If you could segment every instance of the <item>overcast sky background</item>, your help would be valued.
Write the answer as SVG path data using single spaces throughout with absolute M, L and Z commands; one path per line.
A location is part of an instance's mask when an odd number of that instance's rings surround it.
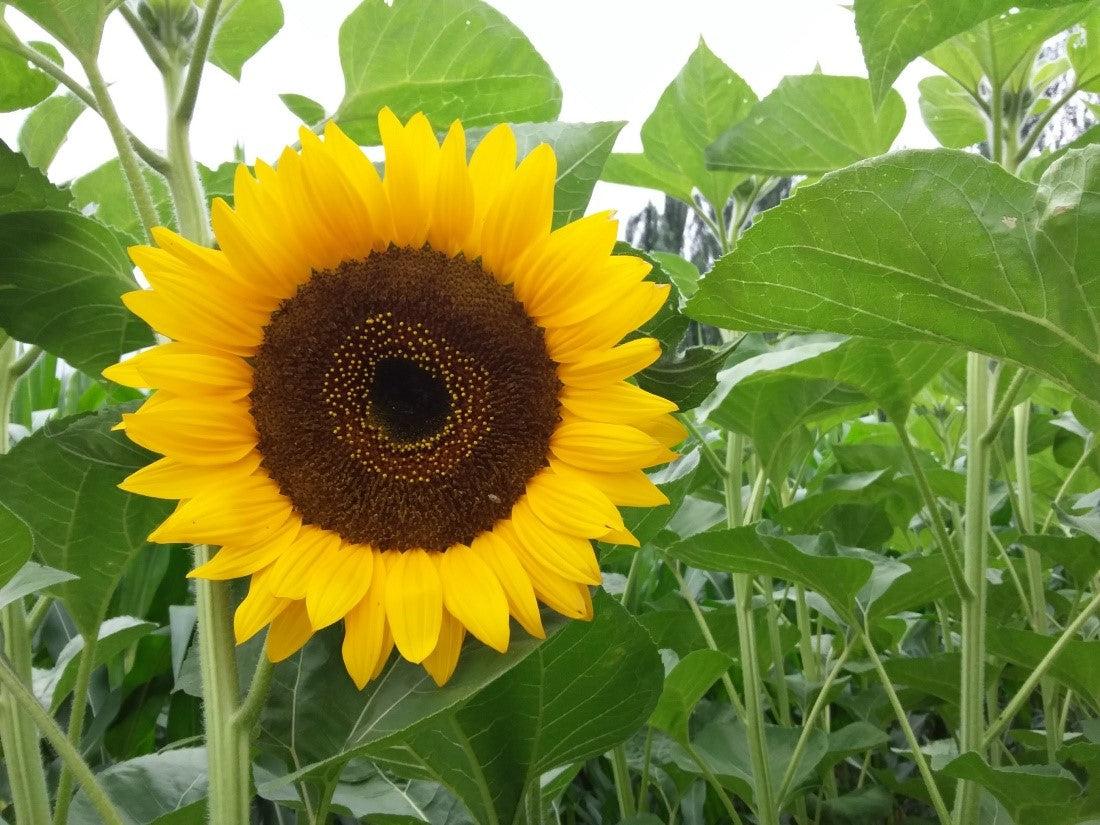
M 839 4 L 822 0 L 771 0 L 765 3 L 734 0 L 491 0 L 491 4 L 511 19 L 526 34 L 560 79 L 564 95 L 562 121 L 627 120 L 615 150 L 640 151 L 640 126 L 669 82 L 674 78 L 702 36 L 713 51 L 747 81 L 760 98 L 772 90 L 784 75 L 811 73 L 818 63 L 824 73 L 867 76 L 850 12 Z M 273 159 L 285 144 L 295 141 L 298 123 L 277 97 L 282 92 L 307 94 L 333 111 L 344 92 L 336 40 L 340 23 L 358 3 L 353 0 L 284 0 L 285 23 L 281 32 L 244 67 L 241 83 L 208 64 L 194 124 L 195 159 L 211 166 L 232 158 L 235 143 L 242 144 L 247 158 Z M 101 65 L 126 124 L 151 146 L 163 147 L 164 110 L 159 76 L 124 23 L 116 16 L 105 32 Z M 51 179 L 64 182 L 95 167 L 115 154 L 105 127 L 94 113 L 82 114 L 50 170 Z M 931 69 L 918 60 L 896 84 L 907 104 L 907 118 L 897 146 L 931 146 L 935 143 L 920 120 L 915 83 Z M 642 207 L 656 193 L 599 183 L 591 209 L 616 208 L 623 218 Z M 22 114 L 0 115 L 0 138 L 14 147 Z M 45 39 L 37 28 L 9 7 L 6 18 L 25 37 Z M 70 58 L 66 69 L 80 77 L 79 69 Z

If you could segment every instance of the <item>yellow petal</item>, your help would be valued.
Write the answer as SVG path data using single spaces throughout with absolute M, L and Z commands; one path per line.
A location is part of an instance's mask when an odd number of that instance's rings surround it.
M 423 660 L 422 665 L 439 687 L 443 686 L 452 676 L 457 666 L 466 630 L 461 623 L 444 610 L 438 641 L 435 649 Z
M 207 312 L 209 306 L 198 300 L 193 304 L 182 302 L 176 296 L 167 296 L 161 291 L 141 290 L 123 294 L 122 301 L 129 310 L 147 322 L 152 328 L 168 337 L 186 342 L 213 346 L 237 355 L 253 356 L 262 340 L 262 329 L 267 317 L 266 312 L 262 319 L 246 317 L 227 322 L 222 312 L 214 316 Z
M 241 460 L 255 448 L 258 438 L 252 418 L 247 408 L 241 402 L 172 398 L 166 396 L 155 404 L 147 403 L 135 413 L 123 415 L 128 437 L 142 446 L 189 464 L 231 464 Z
M 492 531 L 487 531 L 478 535 L 471 543 L 471 550 L 490 567 L 500 583 L 507 600 L 509 612 L 529 634 L 538 638 L 546 638 L 534 590 L 528 574 L 520 563 L 510 544 Z
M 341 540 L 338 534 L 313 525 L 302 525 L 292 544 L 273 564 L 267 584 L 275 595 L 298 600 L 305 600 L 313 574 L 319 571 L 320 563 L 328 551 L 339 547 Z
M 255 472 L 259 466 L 261 458 L 258 452 L 252 451 L 237 462 L 219 466 L 210 466 L 186 464 L 172 458 L 161 458 L 135 472 L 118 484 L 119 488 L 132 493 L 158 498 L 173 499 L 192 498 L 213 487 L 217 487 L 226 481 L 247 477 Z
M 264 475 L 253 475 L 240 480 L 227 481 L 223 486 L 182 502 L 177 508 L 149 537 L 150 541 L 170 543 L 177 542 L 248 545 L 274 537 L 292 516 L 291 502 L 280 494 L 277 485 Z
M 600 584 L 601 573 L 590 541 L 584 538 L 562 534 L 548 527 L 535 516 L 526 500 L 521 498 L 512 509 L 511 521 L 519 542 L 519 548 L 529 556 L 537 559 L 540 564 L 573 581 L 591 584 Z
M 656 418 L 634 423 L 638 428 L 655 439 L 664 446 L 671 448 L 685 440 L 688 435 L 686 428 L 676 419 L 668 415 L 663 415 Z
M 619 382 L 650 365 L 660 357 L 660 343 L 654 338 L 638 338 L 609 350 L 592 353 L 575 362 L 559 365 L 557 373 L 560 379 L 566 386 L 582 389 L 600 389 Z
M 412 663 L 420 663 L 434 650 L 438 642 L 442 617 L 442 588 L 436 563 L 428 552 L 419 548 L 397 553 L 388 571 L 385 600 L 387 619 L 397 647 L 402 656 Z
M 173 342 L 153 348 L 104 370 L 102 375 L 117 383 L 133 387 L 155 387 L 181 395 L 212 395 L 231 400 L 244 398 L 252 390 L 252 369 L 244 360 L 236 356 L 203 346 Z
M 599 537 L 610 529 L 622 529 L 624 525 L 621 515 L 612 502 L 599 490 L 578 477 L 562 475 L 549 468 L 540 472 L 527 482 L 526 499 L 531 509 L 546 526 L 569 535 L 591 538 Z
M 306 596 L 306 604 L 312 626 L 317 630 L 327 626 L 342 618 L 358 603 L 362 600 L 370 584 L 372 573 L 374 554 L 370 548 L 359 545 L 330 545 L 310 576 Z
M 379 114 L 379 128 L 386 158 L 383 186 L 388 198 L 393 218 L 395 245 L 417 248 L 424 244 L 427 233 L 427 217 L 434 200 L 434 194 L 440 151 L 429 123 L 423 114 L 414 115 L 404 127 L 390 109 L 384 107 Z
M 242 601 L 234 613 L 234 631 L 237 644 L 242 644 L 266 626 L 290 604 L 290 600 L 279 598 L 271 594 L 264 583 L 265 572 L 261 571 L 252 576 L 247 596 Z
M 388 634 L 384 601 L 386 585 L 386 571 L 385 554 L 375 552 L 371 580 L 366 593 L 359 603 L 351 608 L 345 617 L 345 634 L 342 646 L 343 659 L 350 675 L 360 690 L 379 672 L 392 648 L 392 638 L 387 645 Z
M 292 601 L 272 620 L 267 640 L 267 656 L 271 662 L 276 663 L 284 660 L 298 651 L 313 634 L 304 601 Z
M 438 183 L 427 239 L 432 248 L 449 256 L 457 256 L 471 230 L 474 218 L 474 191 L 467 165 L 465 135 L 460 123 L 456 121 L 451 127 L 442 145 Z
M 584 389 L 568 386 L 562 388 L 559 398 L 563 406 L 578 417 L 594 421 L 631 424 L 643 420 L 655 419 L 676 410 L 676 404 L 623 381 L 596 389 Z
M 448 548 L 440 557 L 440 574 L 443 585 L 443 599 L 446 610 L 463 624 L 478 639 L 500 652 L 506 652 L 509 642 L 509 610 L 504 591 L 498 579 L 488 564 L 468 546 L 459 544 Z
M 474 259 L 481 255 L 482 230 L 488 213 L 502 192 L 510 188 L 515 174 L 517 150 L 514 134 L 506 124 L 500 124 L 488 132 L 472 153 L 469 169 L 474 192 L 475 213 L 472 231 L 463 248 L 467 258 Z
M 560 575 L 544 565 L 534 556 L 523 549 L 523 545 L 509 522 L 498 522 L 495 528 L 514 551 L 527 573 L 537 596 L 544 603 L 561 614 L 573 618 L 583 618 L 590 617 L 590 607 L 586 607 L 587 586 L 570 580 Z
M 670 287 L 643 281 L 620 292 L 613 301 L 594 316 L 565 326 L 549 325 L 543 328 L 548 352 L 552 359 L 560 363 L 575 361 L 593 352 L 609 349 L 655 314 L 665 303 Z
M 628 530 L 624 529 L 612 530 L 598 538 L 605 543 L 625 545 L 635 547 L 639 547 L 640 543 L 636 537 Z
M 666 462 L 678 457 L 650 436 L 633 427 L 617 424 L 594 423 L 576 420 L 561 423 L 551 437 L 551 451 L 565 463 L 583 469 L 601 472 L 619 472 L 638 469 Z
M 632 256 L 612 256 L 604 261 L 597 271 L 593 272 L 589 280 L 589 290 L 583 301 L 563 302 L 553 311 L 549 311 L 539 321 L 545 326 L 566 326 L 590 319 L 599 323 L 602 315 L 640 285 L 650 270 L 650 265 L 642 259 Z
M 575 475 L 597 487 L 615 504 L 620 506 L 651 507 L 670 503 L 667 496 L 650 480 L 642 470 L 631 470 L 611 473 L 586 470 L 568 465 L 552 458 L 549 464 L 560 474 Z
M 616 240 L 617 222 L 611 220 L 609 211 L 587 216 L 556 230 L 532 245 L 510 271 L 513 275 L 516 295 L 530 315 L 540 318 L 560 311 L 567 306 L 587 299 L 596 285 L 601 266 L 609 256 Z
M 291 545 L 300 528 L 300 520 L 293 515 L 284 526 L 270 539 L 245 547 L 223 546 L 210 561 L 192 570 L 187 574 L 188 578 L 200 578 L 216 580 L 225 580 L 248 575 L 272 565 Z
M 374 165 L 366 156 L 358 145 L 344 134 L 331 120 L 325 127 L 325 146 L 355 191 L 367 214 L 374 232 L 373 251 L 384 251 L 394 240 L 393 222 L 388 200 L 382 182 Z
M 529 247 L 550 232 L 553 209 L 553 193 L 556 174 L 556 161 L 552 149 L 546 144 L 541 144 L 526 156 L 517 169 L 508 189 L 502 191 L 488 213 L 482 236 L 481 254 L 483 267 L 504 284 L 514 279 L 516 262 Z

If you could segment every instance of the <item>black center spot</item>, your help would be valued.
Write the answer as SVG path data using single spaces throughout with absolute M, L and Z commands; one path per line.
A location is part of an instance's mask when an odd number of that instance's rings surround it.
M 397 442 L 417 442 L 437 434 L 444 426 L 451 412 L 451 400 L 445 383 L 425 368 L 403 358 L 387 358 L 380 361 L 375 368 L 373 381 L 368 392 L 369 415 L 379 424 L 391 440 Z
M 250 400 L 264 466 L 305 522 L 336 532 L 347 541 L 389 550 L 444 550 L 457 543 L 467 543 L 508 515 L 532 476 L 545 466 L 550 437 L 559 419 L 557 365 L 548 357 L 542 332 L 511 293 L 473 262 L 424 249 L 392 248 L 314 275 L 273 313 L 254 361 L 254 384 Z

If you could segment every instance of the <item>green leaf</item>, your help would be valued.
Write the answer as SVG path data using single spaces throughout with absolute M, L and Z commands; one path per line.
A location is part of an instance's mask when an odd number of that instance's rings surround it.
M 884 667 L 894 685 L 907 687 L 921 691 L 951 705 L 958 706 L 960 694 L 960 679 L 961 657 L 959 653 L 938 653 L 930 656 L 916 657 L 891 656 L 884 663 Z
M 1100 148 L 1069 154 L 1049 169 L 1037 189 L 978 156 L 945 150 L 902 152 L 836 172 L 770 211 L 744 236 L 736 250 L 718 262 L 686 309 L 692 317 L 732 329 L 830 331 L 893 340 L 920 340 L 975 350 L 1029 367 L 1094 401 L 1100 400 L 1100 281 L 1090 276 L 1100 249 Z
M 690 179 L 674 170 L 662 168 L 643 153 L 616 153 L 610 155 L 603 169 L 601 177 L 605 182 L 653 189 L 663 192 L 686 203 L 691 203 L 693 183 Z
M 1100 143 L 1100 124 L 1094 124 L 1075 139 L 1056 151 L 1045 151 L 1026 160 L 1020 167 L 1018 171 L 1018 176 L 1026 180 L 1034 182 L 1038 181 L 1050 166 L 1070 152 L 1077 149 L 1082 149 Z
M 226 5 L 227 11 L 220 17 L 207 59 L 239 81 L 243 65 L 282 29 L 284 18 L 281 0 L 238 0 Z
M 854 6 L 856 27 L 871 82 L 872 96 L 876 106 L 887 97 L 893 83 L 909 63 L 939 44 L 987 19 L 1006 12 L 1017 6 L 1054 6 L 1067 4 L 1056 0 L 1034 0 L 1022 2 L 1015 0 L 969 0 L 965 4 L 953 0 L 856 0 Z
M 279 94 L 280 99 L 289 110 L 305 124 L 312 125 L 321 122 L 326 116 L 325 108 L 322 104 L 306 96 L 293 93 Z
M 571 622 L 515 668 L 477 694 L 451 718 L 449 727 L 433 726 L 399 748 L 401 764 L 406 764 L 408 753 L 457 793 L 480 823 L 512 823 L 524 793 L 537 792 L 540 775 L 552 769 L 594 757 L 628 738 L 646 722 L 660 693 L 663 670 L 655 647 L 644 630 L 616 601 L 601 591 L 594 596 L 595 617 L 592 623 Z
M 1019 542 L 1039 552 L 1047 561 L 1049 565 L 1062 565 L 1074 586 L 1084 589 L 1088 587 L 1096 574 L 1100 571 L 1100 541 L 1089 535 L 1064 536 L 1046 535 L 1029 535 L 1020 537 Z
M 694 708 L 711 687 L 733 664 L 732 658 L 718 651 L 708 650 L 696 650 L 684 657 L 666 677 L 663 690 L 649 721 L 650 725 L 668 734 L 683 745 L 689 741 L 689 722 Z
M 19 132 L 19 146 L 31 165 L 46 171 L 67 137 L 68 132 L 78 117 L 85 109 L 85 104 L 74 96 L 66 94 L 48 98 L 36 107 L 28 116 Z
M 18 600 L 60 583 L 77 578 L 72 574 L 27 561 L 10 577 L 0 576 L 0 581 L 6 582 L 0 588 L 0 609 Z M 1 563 L 6 567 L 9 563 L 9 557 L 5 554 Z
M 1081 29 L 1072 34 L 1067 43 L 1067 53 L 1074 70 L 1076 84 L 1086 92 L 1100 92 L 1100 10 L 1093 10 L 1081 24 Z
M 392 7 L 381 0 L 364 0 L 340 26 L 339 47 L 345 82 L 345 95 L 334 116 L 343 129 L 362 145 L 380 144 L 377 122 L 378 110 L 388 105 L 403 121 L 422 110 L 437 131 L 443 131 L 456 119 L 461 119 L 464 127 L 489 126 L 499 122 L 549 121 L 556 119 L 561 107 L 561 88 L 548 65 L 514 23 L 480 0 L 395 0 Z
M 743 119 L 721 134 L 706 152 L 707 162 L 713 168 L 778 175 L 821 174 L 888 151 L 904 121 L 905 107 L 898 92 L 890 92 L 877 106 L 872 105 L 868 81 L 862 78 L 812 74 L 784 77 L 776 89 L 751 109 Z
M 701 275 L 695 264 L 675 254 L 655 251 L 648 254 L 668 273 L 669 281 L 673 284 L 683 300 L 691 297 L 697 289 Z
M 663 175 L 670 174 L 689 183 L 688 199 L 683 198 L 684 191 L 668 193 L 690 202 L 690 186 L 697 188 L 716 210 L 722 208 L 743 176 L 708 169 L 704 156 L 707 146 L 735 123 L 746 116 L 757 99 L 750 87 L 700 40 L 699 44 L 677 76 L 662 94 L 654 110 L 642 125 L 641 136 L 645 159 Z
M 868 623 L 873 625 L 881 619 L 931 603 L 954 592 L 954 586 L 944 558 L 940 555 L 906 557 L 902 561 L 909 569 L 891 582 L 887 588 L 874 599 L 866 610 Z
M 1100 707 L 1100 641 L 1074 640 L 1065 645 L 1048 670 L 1050 676 L 1091 701 L 1094 707 Z M 1054 645 L 1054 638 L 1030 631 L 1001 627 L 989 627 L 987 631 L 987 649 L 990 655 L 998 657 L 1030 672 L 1034 669 Z
M 134 205 L 120 162 L 117 158 L 107 162 L 71 183 L 72 194 L 77 207 L 115 230 L 126 244 L 143 244 L 148 242 L 143 225 Z M 164 178 L 145 168 L 143 172 L 162 226 L 173 226 L 175 218 L 170 194 Z
M 105 664 L 128 649 L 138 640 L 156 629 L 157 625 L 129 616 L 117 616 L 106 620 L 99 627 L 93 661 L 94 668 Z M 48 702 L 52 712 L 56 712 L 73 689 L 76 679 L 80 656 L 85 646 L 84 637 L 75 635 L 60 652 L 48 680 L 43 684 L 40 695 Z
M 121 303 L 120 296 L 136 287 L 132 277 L 132 265 L 113 234 L 99 223 L 74 213 L 47 210 L 0 214 L 0 292 L 5 296 L 0 305 L 0 324 L 13 338 L 40 346 L 94 376 L 118 359 L 122 354 L 155 343 L 149 325 L 132 315 Z
M 948 148 L 964 148 L 980 142 L 987 138 L 986 122 L 974 99 L 966 89 L 950 77 L 934 76 L 922 79 L 919 83 L 920 97 L 919 102 L 922 119 L 940 144 Z
M 73 201 L 70 193 L 52 184 L 41 171 L 30 166 L 26 157 L 10 149 L 7 145 L 0 141 L 0 215 L 5 213 L 44 209 L 67 209 Z
M 49 97 L 58 85 L 56 80 L 33 66 L 23 57 L 0 46 L 0 112 L 12 112 L 32 107 Z M 62 60 L 56 49 L 49 44 L 32 42 L 29 45 L 45 53 L 60 64 Z
M 99 773 L 96 778 L 120 812 L 124 825 L 200 825 L 206 822 L 206 803 L 208 776 L 206 750 L 198 748 L 178 748 L 147 756 L 142 756 L 112 765 Z M 102 820 L 81 789 L 73 799 L 69 815 L 69 825 L 101 825 Z
M 510 124 L 517 141 L 517 156 L 522 158 L 539 145 L 545 143 L 553 147 L 557 162 L 557 175 L 555 183 L 553 227 L 557 228 L 582 216 L 587 208 L 592 192 L 617 136 L 625 123 L 621 122 L 569 123 L 563 122 Z M 487 129 L 467 130 L 468 145 L 471 150 L 487 133 Z
M 151 462 L 153 455 L 130 442 L 123 433 L 110 430 L 120 419 L 118 408 L 48 422 L 42 429 L 18 442 L 9 454 L 0 457 L 0 504 L 24 524 L 33 543 L 34 555 L 44 563 L 77 576 L 77 580 L 56 585 L 54 590 L 66 605 L 79 631 L 85 636 L 96 634 L 115 588 L 133 555 L 147 547 L 145 537 L 171 511 L 171 503 L 127 494 L 116 487 L 124 477 Z
M 1076 825 L 1080 820 L 1083 791 L 1073 775 L 1059 765 L 1038 765 L 999 767 L 990 766 L 977 753 L 969 752 L 959 756 L 946 765 L 939 773 L 950 778 L 970 780 L 983 787 L 1003 805 L 1016 825 Z
M 712 531 L 696 535 L 672 545 L 667 551 L 669 555 L 700 569 L 723 572 L 763 574 L 800 584 L 821 594 L 843 616 L 851 617 L 857 595 L 873 574 L 874 567 L 868 558 L 844 554 L 827 535 L 806 538 L 797 545 L 788 539 L 765 534 L 754 525 L 744 527 Z
M 636 376 L 639 386 L 671 401 L 684 411 L 693 409 L 703 402 L 713 389 L 715 375 L 737 345 L 735 341 L 718 347 L 704 346 L 689 347 L 682 354 L 666 349 L 658 361 Z

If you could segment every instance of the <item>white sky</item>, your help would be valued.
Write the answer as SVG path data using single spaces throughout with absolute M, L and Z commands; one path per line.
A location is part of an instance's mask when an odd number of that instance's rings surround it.
M 818 62 L 826 74 L 866 75 L 850 11 L 828 0 L 537 0 L 491 0 L 492 4 L 522 29 L 557 74 L 564 91 L 562 121 L 628 120 L 616 146 L 616 151 L 640 151 L 640 125 L 703 35 L 709 47 L 746 80 L 761 98 L 785 75 L 810 73 Z M 294 91 L 319 100 L 332 112 L 342 96 L 343 84 L 337 48 L 338 25 L 357 4 L 354 0 L 283 0 L 286 22 L 281 32 L 245 66 L 240 85 L 214 66 L 207 67 L 194 126 L 195 159 L 213 166 L 232 157 L 234 144 L 243 144 L 247 158 L 274 158 L 285 144 L 295 141 L 298 124 L 276 95 Z M 151 146 L 163 147 L 163 104 L 159 78 L 126 26 L 116 18 L 105 34 L 101 65 L 126 124 Z M 54 180 L 65 181 L 93 168 L 115 154 L 105 128 L 94 114 L 81 115 L 49 173 Z M 916 82 L 929 68 L 911 65 L 897 85 L 907 103 L 907 120 L 897 144 L 909 146 L 934 146 L 917 110 Z M 591 208 L 617 208 L 624 217 L 640 208 L 654 193 L 600 183 Z M 0 115 L 0 138 L 14 146 L 21 114 Z M 9 8 L 6 19 L 24 36 L 43 38 L 37 29 Z M 70 58 L 66 69 L 79 77 L 79 70 Z

